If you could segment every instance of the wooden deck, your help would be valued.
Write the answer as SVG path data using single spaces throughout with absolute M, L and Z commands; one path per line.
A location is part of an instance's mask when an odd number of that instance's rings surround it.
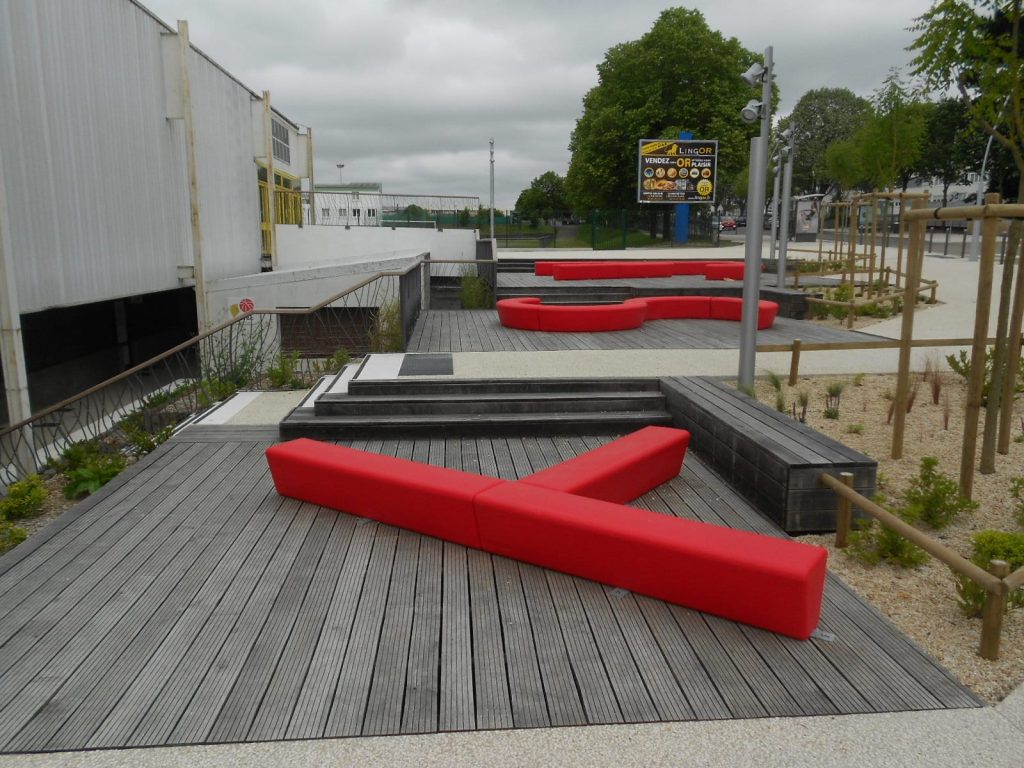
M 501 325 L 495 310 L 432 310 L 421 313 L 407 345 L 407 352 L 561 351 L 567 350 L 656 349 L 738 349 L 740 344 L 740 323 L 712 320 L 662 320 L 647 322 L 636 330 L 593 333 L 556 333 L 509 329 Z M 790 343 L 797 337 L 806 342 L 842 342 L 878 339 L 872 335 L 823 326 L 786 318 L 777 318 L 773 328 L 757 332 L 758 344 Z
M 836 579 L 828 580 L 821 638 L 801 642 L 640 596 L 280 497 L 274 492 L 262 453 L 275 434 L 267 429 L 195 427 L 175 438 L 0 562 L 0 751 L 12 752 L 634 722 L 852 713 L 978 706 L 974 697 Z M 601 443 L 601 438 L 390 441 L 352 444 L 357 447 L 506 478 L 520 477 Z M 780 535 L 776 529 L 691 455 L 679 477 L 636 502 L 655 511 Z

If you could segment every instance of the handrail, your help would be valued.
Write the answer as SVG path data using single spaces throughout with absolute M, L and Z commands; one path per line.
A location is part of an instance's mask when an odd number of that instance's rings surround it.
M 853 507 L 858 508 L 943 563 L 955 573 L 967 578 L 985 590 L 986 594 L 982 610 L 982 628 L 978 654 L 988 660 L 998 660 L 1003 620 L 1010 592 L 1024 584 L 1024 566 L 1011 575 L 1006 561 L 994 560 L 990 562 L 991 572 L 985 570 L 855 491 L 852 487 L 853 477 L 852 472 L 841 472 L 840 479 L 823 472 L 818 481 L 836 493 L 839 501 L 836 518 L 836 547 L 846 547 Z
M 0 438 L 23 428 L 44 417 L 66 408 L 112 385 L 123 381 L 144 370 L 160 363 L 232 326 L 256 315 L 309 315 L 363 288 L 384 277 L 403 277 L 418 267 L 424 261 L 417 256 L 417 262 L 404 270 L 379 272 L 357 284 L 346 289 L 308 308 L 291 308 L 255 309 L 223 322 L 157 355 L 87 389 L 33 414 L 29 417 L 0 430 Z

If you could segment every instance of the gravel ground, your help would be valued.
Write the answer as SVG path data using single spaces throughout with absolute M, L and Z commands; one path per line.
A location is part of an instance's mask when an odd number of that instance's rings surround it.
M 1005 620 L 1000 660 L 987 662 L 977 655 L 981 625 L 980 619 L 967 617 L 959 610 L 952 573 L 934 559 L 917 568 L 906 569 L 884 563 L 872 567 L 833 547 L 831 535 L 802 537 L 804 541 L 825 546 L 830 550 L 829 567 L 895 623 L 904 632 L 990 704 L 999 701 L 1024 680 L 1024 610 L 1011 610 Z M 783 387 L 787 404 L 797 399 L 800 390 L 809 393 L 808 425 L 878 460 L 885 494 L 897 500 L 919 471 L 922 456 L 931 455 L 939 459 L 938 471 L 958 479 L 966 386 L 958 375 L 945 371 L 938 405 L 933 403 L 929 383 L 922 383 L 906 422 L 904 455 L 898 462 L 890 458 L 892 427 L 888 424 L 889 394 L 895 392 L 895 375 L 801 377 L 795 387 Z M 945 530 L 929 532 L 937 539 L 969 559 L 972 553 L 971 534 L 988 529 L 1021 532 L 1013 513 L 1014 501 L 1009 490 L 1010 478 L 1024 475 L 1024 442 L 1011 442 L 1009 455 L 997 457 L 995 474 L 975 474 L 973 499 L 981 504 L 977 512 L 957 520 Z M 831 382 L 845 382 L 838 420 L 824 417 L 825 388 Z M 775 404 L 776 394 L 767 378 L 761 377 L 755 388 L 762 403 Z M 1020 437 L 1024 402 L 1017 398 L 1013 436 Z M 949 399 L 949 428 L 944 427 L 945 397 Z M 977 444 L 980 453 L 981 429 Z

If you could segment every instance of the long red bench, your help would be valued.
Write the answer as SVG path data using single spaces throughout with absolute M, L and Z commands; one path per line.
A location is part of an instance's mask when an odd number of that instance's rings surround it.
M 476 496 L 479 532 L 484 550 L 607 584 L 802 639 L 808 638 L 818 624 L 826 567 L 826 550 L 784 539 L 712 525 L 533 486 L 519 482 L 492 487 Z
M 744 272 L 744 261 L 697 261 L 693 260 L 679 261 L 666 260 L 648 261 L 600 261 L 578 262 L 540 261 L 535 263 L 535 276 L 551 276 L 556 280 L 615 279 L 661 277 L 669 277 L 677 275 L 702 275 L 708 280 L 721 280 L 725 279 L 742 280 Z
M 553 490 L 621 504 L 635 499 L 679 474 L 690 438 L 689 431 L 649 425 L 624 437 L 540 471 L 522 478 L 519 482 Z
M 803 639 L 813 631 L 821 608 L 826 550 L 794 542 L 671 517 L 553 488 L 571 482 L 568 475 L 545 471 L 515 483 L 303 439 L 268 448 L 267 459 L 278 493 L 295 498 L 656 597 Z M 643 493 L 659 484 L 676 460 L 681 464 L 686 440 L 669 440 L 665 428 L 624 437 L 623 450 L 606 446 L 569 461 L 584 479 L 580 491 L 618 499 Z M 652 449 L 652 468 L 642 482 L 632 451 Z M 628 490 L 614 490 L 615 466 Z
M 596 305 L 577 305 L 543 304 L 538 297 L 518 297 L 499 300 L 496 305 L 499 320 L 504 327 L 547 332 L 596 332 L 638 329 L 646 320 L 673 319 L 710 319 L 740 321 L 742 316 L 742 299 L 737 297 L 679 296 L 660 296 L 630 299 L 618 304 Z M 772 327 L 778 312 L 778 303 L 759 299 L 757 326 L 761 330 Z

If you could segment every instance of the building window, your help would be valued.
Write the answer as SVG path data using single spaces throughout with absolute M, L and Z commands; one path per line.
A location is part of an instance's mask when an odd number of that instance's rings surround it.
M 367 214 L 368 218 L 375 218 L 377 215 L 377 210 L 374 208 L 368 208 L 367 210 Z
M 282 123 L 276 120 L 272 120 L 272 150 L 274 158 L 286 163 L 290 163 L 290 155 L 289 132 L 286 126 Z
M 326 218 L 330 216 L 330 209 L 328 208 L 322 208 L 322 216 Z
M 353 209 L 353 214 L 354 218 L 358 220 L 360 217 L 361 213 L 360 209 Z
M 338 216 L 341 217 L 346 215 L 346 212 L 344 208 L 339 208 L 338 211 Z

